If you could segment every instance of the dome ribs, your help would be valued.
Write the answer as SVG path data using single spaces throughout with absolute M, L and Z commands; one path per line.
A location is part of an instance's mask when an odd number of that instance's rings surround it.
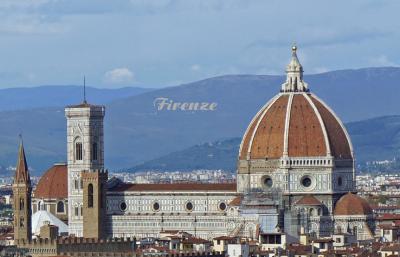
M 270 158 L 274 159 L 282 157 L 283 150 L 284 132 L 285 126 L 286 110 L 289 97 L 287 95 L 283 95 L 278 98 L 272 105 L 270 108 L 261 119 L 256 129 L 252 144 L 251 145 L 251 158 L 258 159 L 263 159 Z
M 264 112 L 265 111 L 262 111 L 257 114 L 255 119 L 252 122 L 248 130 L 244 136 L 239 155 L 239 159 L 246 159 L 249 146 L 251 138 L 255 129 L 260 118 Z
M 308 102 L 304 95 L 298 94 L 293 97 L 291 112 L 291 118 L 289 124 L 288 151 L 289 157 L 298 157 L 321 156 L 326 156 L 326 148 L 324 140 L 324 135 L 318 118 L 313 109 Z
M 317 108 L 325 125 L 330 145 L 331 155 L 338 159 L 353 159 L 352 154 L 351 147 L 349 144 L 349 140 L 346 134 L 345 129 L 340 123 L 333 113 L 321 101 L 314 96 L 311 96 L 312 101 Z

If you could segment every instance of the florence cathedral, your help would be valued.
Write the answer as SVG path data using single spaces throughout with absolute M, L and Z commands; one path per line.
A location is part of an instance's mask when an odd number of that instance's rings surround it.
M 105 107 L 84 102 L 80 104 L 66 107 L 65 114 L 67 121 L 67 164 L 55 164 L 42 176 L 35 190 L 31 189 L 30 180 L 22 143 L 20 147 L 18 165 L 14 182 L 15 234 L 17 240 L 37 235 L 38 222 L 47 217 L 50 223 L 59 227 L 60 234 L 89 238 L 110 238 L 119 237 L 132 238 L 159 237 L 161 232 L 172 230 L 184 231 L 201 238 L 209 240 L 219 236 L 263 238 L 277 242 L 296 242 L 303 233 L 322 237 L 344 232 L 352 233 L 360 240 L 373 238 L 374 225 L 372 209 L 364 199 L 355 194 L 355 167 L 353 147 L 349 135 L 339 118 L 324 102 L 311 92 L 310 88 L 303 78 L 303 68 L 298 59 L 294 45 L 290 62 L 286 69 L 287 77 L 277 94 L 262 107 L 252 120 L 244 134 L 238 155 L 236 183 L 216 184 L 186 183 L 160 184 L 133 184 L 109 177 L 104 167 L 104 140 L 103 121 L 105 114 Z

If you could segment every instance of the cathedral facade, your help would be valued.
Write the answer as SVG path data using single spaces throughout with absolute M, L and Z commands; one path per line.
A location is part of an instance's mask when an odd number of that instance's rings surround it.
M 291 60 L 287 68 L 287 78 L 278 94 L 274 97 L 258 112 L 249 125 L 243 137 L 238 158 L 237 184 L 129 184 L 114 178 L 110 179 L 104 167 L 104 142 L 103 121 L 106 107 L 86 103 L 66 107 L 65 112 L 67 120 L 67 141 L 68 157 L 64 182 L 67 194 L 67 199 L 58 199 L 67 209 L 62 213 L 68 216 L 68 233 L 80 237 L 100 238 L 119 237 L 159 237 L 161 231 L 182 230 L 201 238 L 210 239 L 220 236 L 234 236 L 254 238 L 262 237 L 283 240 L 296 241 L 301 233 L 307 233 L 322 237 L 349 230 L 361 239 L 370 239 L 373 229 L 372 212 L 367 202 L 355 194 L 355 176 L 353 148 L 348 133 L 339 118 L 325 103 L 312 93 L 303 79 L 303 69 L 297 57 L 296 47 L 293 47 Z M 48 188 L 53 182 L 49 179 L 42 182 L 48 185 L 40 185 L 36 188 Z M 45 200 L 39 197 L 33 199 L 36 204 Z M 61 176 L 46 174 L 55 179 Z M 45 196 L 53 200 L 50 192 Z

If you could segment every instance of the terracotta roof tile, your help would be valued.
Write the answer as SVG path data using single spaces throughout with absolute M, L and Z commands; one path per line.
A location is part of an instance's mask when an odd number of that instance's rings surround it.
M 231 206 L 240 206 L 241 202 L 241 196 L 237 196 L 239 197 L 236 197 L 229 202 L 228 205 Z
M 67 177 L 68 170 L 66 164 L 56 164 L 44 173 L 44 174 L 39 181 L 36 187 L 34 194 L 34 198 L 54 199 L 67 198 L 68 196 L 68 186 L 67 188 L 68 180 L 68 175 Z
M 326 156 L 327 153 L 324 136 L 322 128 L 315 111 L 309 103 L 304 95 L 294 95 L 292 103 L 289 127 L 288 150 L 288 156 L 293 157 Z
M 318 205 L 318 206 L 322 204 L 320 201 L 313 196 L 311 195 L 307 195 L 303 197 L 298 201 L 297 200 L 296 205 Z
M 352 155 L 349 143 L 346 136 L 345 132 L 339 122 L 328 108 L 314 97 L 312 96 L 312 100 L 316 106 L 322 118 L 326 128 L 330 145 L 331 153 L 335 158 L 344 159 L 352 159 Z
M 308 93 L 294 94 L 290 108 L 290 120 L 286 129 L 286 122 L 289 99 L 289 94 L 283 94 L 278 96 L 276 100 L 269 105 L 264 107 L 255 117 L 250 124 L 242 140 L 239 156 L 239 160 L 246 160 L 249 155 L 249 159 L 278 159 L 284 155 L 285 135 L 285 128 L 288 132 L 287 143 L 289 157 L 308 157 L 327 156 L 329 150 L 332 156 L 338 159 L 352 159 L 351 144 L 348 140 L 345 129 L 335 115 L 327 106 L 313 95 Z M 325 139 L 325 132 L 328 139 Z M 327 142 L 329 142 L 329 149 L 328 147 Z
M 355 194 L 349 192 L 346 195 L 342 196 L 336 204 L 334 211 L 334 215 L 371 215 L 373 212 L 367 201 L 363 198 L 360 197 Z
M 109 190 L 110 191 L 120 192 L 123 191 L 225 191 L 236 192 L 236 183 L 228 183 L 216 184 L 208 183 L 210 184 L 190 183 L 183 183 L 161 184 L 135 184 L 125 183 Z

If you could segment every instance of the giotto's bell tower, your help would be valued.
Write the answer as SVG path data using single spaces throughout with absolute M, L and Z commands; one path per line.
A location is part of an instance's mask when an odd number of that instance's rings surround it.
M 69 233 L 78 236 L 83 236 L 83 183 L 81 175 L 83 171 L 104 170 L 104 142 L 103 121 L 105 113 L 105 107 L 98 105 L 90 105 L 85 100 L 82 104 L 65 107 L 65 115 L 67 119 L 67 147 L 68 169 L 68 207 Z

